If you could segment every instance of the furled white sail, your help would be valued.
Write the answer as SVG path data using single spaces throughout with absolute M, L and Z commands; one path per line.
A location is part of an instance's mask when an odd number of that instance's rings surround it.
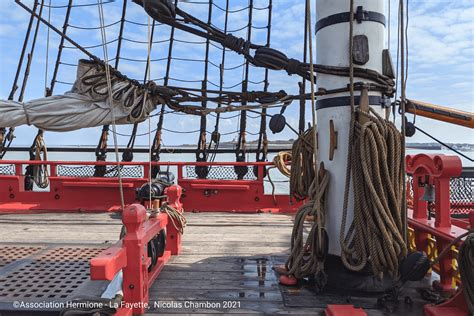
M 107 87 L 107 81 L 104 66 L 92 61 L 80 60 L 77 72 L 77 78 L 72 90 L 62 95 L 52 96 L 33 100 L 26 102 L 20 102 L 5 100 L 0 100 L 0 127 L 16 127 L 22 125 L 32 125 L 47 131 L 70 131 L 90 127 L 112 124 L 114 118 L 116 124 L 127 124 L 139 122 L 145 120 L 149 113 L 155 109 L 156 105 L 163 102 L 159 97 L 147 94 L 144 88 L 113 71 L 111 75 L 113 102 L 109 105 L 109 95 Z

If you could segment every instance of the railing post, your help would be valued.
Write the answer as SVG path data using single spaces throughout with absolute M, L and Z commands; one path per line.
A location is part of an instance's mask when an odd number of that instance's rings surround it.
M 149 258 L 147 252 L 147 243 L 143 244 L 142 241 L 145 235 L 142 226 L 146 219 L 146 210 L 143 205 L 133 204 L 123 209 L 122 220 L 127 230 L 127 233 L 123 240 L 127 255 L 127 264 L 123 271 L 123 285 L 124 301 L 133 306 L 133 314 L 144 314 L 146 306 L 142 302 L 149 302 L 148 283 L 148 275 L 147 271 Z
M 439 272 L 440 278 L 439 282 L 434 283 L 435 286 L 440 288 L 443 292 L 453 292 L 453 272 L 452 263 L 453 255 L 451 249 L 444 257 L 440 259 L 439 263 Z M 437 246 L 436 244 L 438 254 L 450 244 L 449 242 L 442 240 L 437 240 Z
M 435 207 L 436 211 L 435 224 L 436 227 L 451 227 L 450 208 L 450 177 L 444 177 L 442 178 L 435 178 Z
M 167 226 L 167 237 L 166 239 L 167 249 L 170 250 L 172 255 L 176 255 L 180 254 L 181 250 L 181 241 L 182 237 L 180 232 L 177 229 L 173 223 L 173 219 L 169 218 Z M 167 197 L 167 202 L 169 206 L 175 209 L 180 212 L 184 212 L 183 205 L 180 200 L 182 193 L 182 188 L 178 185 L 173 185 L 165 189 L 165 193 Z
M 430 233 L 436 240 L 436 247 L 438 254 L 450 244 L 450 238 L 446 238 L 446 233 L 449 235 L 453 234 L 450 215 L 450 178 L 461 175 L 462 165 L 461 160 L 457 156 L 434 155 L 419 154 L 412 156 L 410 155 L 406 157 L 407 172 L 413 173 L 413 189 L 414 193 L 413 210 L 413 222 L 420 226 L 415 231 L 417 249 L 427 252 L 427 231 L 419 228 L 423 226 L 430 229 Z M 439 262 L 439 270 L 440 280 L 436 285 L 445 291 L 452 291 L 453 273 L 452 262 L 453 254 L 450 250 Z M 427 213 L 426 202 L 420 200 L 423 194 L 423 189 L 420 185 L 421 181 L 429 181 L 424 185 L 435 184 L 435 215 L 434 226 L 432 221 L 427 221 Z
M 424 189 L 421 185 L 420 187 L 419 178 L 423 176 L 423 175 L 418 173 L 414 173 L 413 176 L 413 218 L 420 219 L 426 219 L 427 217 L 427 202 L 422 199 L 422 198 L 424 194 Z

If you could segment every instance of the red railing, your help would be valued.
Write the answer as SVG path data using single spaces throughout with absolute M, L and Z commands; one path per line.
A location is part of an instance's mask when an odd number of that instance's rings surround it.
M 140 168 L 140 174 L 134 177 L 123 175 L 122 187 L 126 204 L 135 203 L 135 193 L 138 188 L 148 181 L 149 168 L 155 166 L 176 168 L 177 174 L 177 182 L 183 189 L 184 193 L 182 199 L 187 211 L 196 211 L 201 212 L 212 211 L 257 212 L 294 212 L 301 204 L 290 200 L 290 196 L 278 194 L 274 195 L 265 194 L 264 189 L 265 168 L 274 164 L 265 162 L 221 162 L 217 163 L 199 162 L 161 162 L 157 163 L 141 162 L 122 162 L 121 168 L 135 167 Z M 31 211 L 82 211 L 87 212 L 116 211 L 120 210 L 119 185 L 117 177 L 93 177 L 89 175 L 67 176 L 62 175 L 58 170 L 66 168 L 93 168 L 97 166 L 116 167 L 116 163 L 112 162 L 30 161 L 12 161 L 2 160 L 0 166 L 12 166 L 12 174 L 0 175 L 0 213 Z M 241 180 L 233 179 L 199 179 L 186 177 L 184 168 L 194 167 L 225 168 L 246 167 L 249 175 L 256 170 L 256 176 Z M 41 191 L 27 191 L 24 186 L 25 176 L 23 169 L 27 165 L 46 165 L 49 170 L 49 189 Z
M 456 156 L 434 155 L 420 154 L 406 157 L 406 170 L 413 175 L 413 208 L 409 213 L 408 223 L 411 228 L 411 247 L 426 253 L 432 260 L 444 249 L 450 246 L 455 239 L 466 232 L 466 227 L 458 227 L 451 222 L 450 205 L 450 179 L 461 174 L 462 166 L 460 159 Z M 439 262 L 434 268 L 440 277 L 439 282 L 435 282 L 433 285 L 443 291 L 453 292 L 459 279 L 457 276 L 458 272 L 455 268 L 457 265 L 456 248 L 462 243 L 461 239 L 444 257 L 440 258 Z M 459 309 L 460 315 L 468 311 L 461 290 L 449 301 L 442 306 L 436 306 L 426 305 L 425 310 L 425 315 L 441 315 L 444 308 Z M 424 187 L 433 184 L 435 189 L 434 212 L 434 218 L 429 218 L 427 202 L 423 199 Z M 474 228 L 474 213 L 470 213 L 470 226 Z
M 434 257 L 451 243 L 456 238 L 467 231 L 464 228 L 453 225 L 451 221 L 450 206 L 450 196 L 449 183 L 451 178 L 457 176 L 461 173 L 462 167 L 460 159 L 456 156 L 434 155 L 419 154 L 412 156 L 407 156 L 406 160 L 407 172 L 413 174 L 413 209 L 409 211 L 409 225 L 414 229 L 414 241 L 417 249 L 425 252 L 430 256 Z M 437 271 L 440 275 L 440 279 L 439 286 L 445 290 L 449 290 L 453 288 L 453 279 L 455 276 L 452 263 L 454 258 L 453 252 L 449 252 L 445 257 L 441 259 L 437 267 Z M 428 203 L 422 199 L 424 192 L 424 186 L 433 185 L 435 190 L 434 211 L 434 218 L 429 218 L 428 209 Z

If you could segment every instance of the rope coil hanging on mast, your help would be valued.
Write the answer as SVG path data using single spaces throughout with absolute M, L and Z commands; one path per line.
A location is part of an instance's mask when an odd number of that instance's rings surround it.
M 349 41 L 351 121 L 349 136 L 346 176 L 343 206 L 343 213 L 340 232 L 341 258 L 346 268 L 352 271 L 361 271 L 370 262 L 374 275 L 381 278 L 386 271 L 394 278 L 398 278 L 400 261 L 407 255 L 407 247 L 403 234 L 406 222 L 402 216 L 402 187 L 404 172 L 402 165 L 402 136 L 393 123 L 380 117 L 369 105 L 367 88 L 362 90 L 358 107 L 356 109 L 354 91 L 354 63 L 351 57 L 354 41 L 353 36 L 354 14 L 354 0 L 351 0 Z M 346 226 L 350 187 L 351 181 L 353 185 L 354 199 L 354 219 L 346 233 Z

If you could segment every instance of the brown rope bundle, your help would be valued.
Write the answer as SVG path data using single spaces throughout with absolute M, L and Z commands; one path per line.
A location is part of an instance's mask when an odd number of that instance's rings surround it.
M 401 135 L 393 123 L 383 119 L 372 109 L 367 113 L 357 109 L 355 114 L 365 118 L 366 122 L 362 124 L 354 120 L 354 131 L 349 143 L 349 175 L 346 180 L 350 179 L 351 175 L 354 189 L 354 218 L 346 234 L 346 225 L 349 190 L 349 181 L 346 181 L 343 214 L 340 233 L 341 257 L 346 267 L 353 271 L 360 271 L 370 262 L 373 272 L 377 276 L 382 277 L 384 272 L 388 272 L 392 277 L 397 277 L 399 261 L 406 256 L 407 248 L 403 235 L 403 228 L 406 224 L 403 218 L 401 206 L 403 173 L 401 159 Z
M 466 239 L 460 248 L 459 253 L 459 267 L 464 293 L 466 300 L 470 313 L 474 313 L 474 235 L 472 232 Z
M 294 143 L 292 147 L 291 160 L 290 193 L 300 200 L 307 198 L 310 187 L 315 177 L 314 166 L 315 162 L 314 161 L 314 126 L 305 131 Z
M 301 207 L 296 214 L 291 239 L 291 252 L 286 264 L 286 270 L 285 274 L 294 276 L 297 280 L 310 276 L 314 276 L 323 275 L 324 265 L 324 261 L 327 253 L 328 243 L 328 236 L 325 228 L 325 220 L 326 214 L 324 202 L 329 182 L 329 173 L 325 171 L 320 171 L 319 184 L 318 186 L 314 180 L 309 190 L 310 201 Z M 313 217 L 314 221 L 305 241 L 304 234 L 305 228 L 304 226 L 305 220 L 309 217 Z M 323 233 L 319 239 L 318 234 L 318 222 L 321 223 L 321 229 Z M 316 280 L 319 284 L 319 288 L 323 288 L 325 284 L 325 280 Z M 319 213 L 320 219 L 316 220 Z

